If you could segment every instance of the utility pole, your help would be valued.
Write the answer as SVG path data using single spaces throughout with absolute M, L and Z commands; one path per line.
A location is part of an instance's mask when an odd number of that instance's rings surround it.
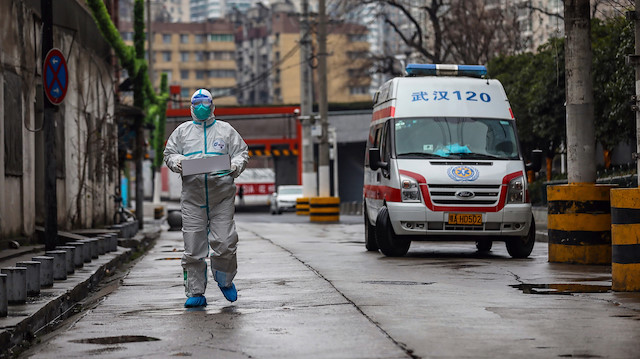
M 311 40 L 310 34 L 308 0 L 302 0 L 302 7 L 303 12 L 302 17 L 300 35 L 300 64 L 301 108 L 300 119 L 302 123 L 302 147 L 301 151 L 303 176 L 302 174 L 303 196 L 309 198 L 317 196 L 317 186 L 316 175 L 314 167 L 314 152 L 313 141 L 311 135 L 311 115 L 313 102 L 312 85 L 313 87 L 310 50 Z
M 636 152 L 637 174 L 640 174 L 640 161 L 637 157 L 640 152 L 640 110 L 638 109 L 640 96 L 640 15 L 638 11 L 640 10 L 640 0 L 635 0 L 635 11 L 631 12 L 635 25 L 635 55 L 628 57 L 633 60 L 633 64 L 635 68 L 635 101 L 636 133 Z M 640 188 L 640 180 L 638 184 Z
M 135 170 L 135 190 L 136 204 L 135 213 L 138 220 L 138 225 L 139 229 L 143 229 L 144 223 L 144 197 L 143 164 L 143 151 L 145 139 L 144 126 L 143 128 L 144 115 L 140 115 L 135 117 L 135 124 L 136 142 L 134 150 Z M 144 61 L 144 9 L 142 1 L 136 1 L 134 4 L 134 43 L 136 58 L 140 61 Z M 144 112 L 145 100 L 143 91 L 144 79 L 142 74 L 139 72 L 134 75 L 133 81 L 134 91 L 134 106 Z
M 44 120 L 43 127 L 45 142 L 45 154 L 48 158 L 45 162 L 45 185 L 44 189 L 45 205 L 45 226 L 44 237 L 46 250 L 54 250 L 57 243 L 57 234 L 58 230 L 57 221 L 56 153 L 55 134 L 56 108 L 49 100 L 45 93 L 45 87 L 43 84 L 44 114 Z M 48 53 L 53 47 L 53 34 L 52 26 L 53 22 L 52 7 L 52 0 L 41 0 L 41 9 L 43 25 L 42 42 L 42 67 L 44 70 L 45 64 L 45 59 Z
M 330 197 L 330 178 L 328 130 L 327 68 L 327 24 L 325 0 L 319 0 L 318 49 L 319 103 L 319 112 L 321 123 L 322 133 L 319 146 L 318 172 L 319 184 L 319 197 Z
M 590 29 L 590 0 L 566 0 L 565 5 L 566 63 L 566 93 L 568 176 L 569 183 L 596 183 L 595 141 L 593 85 L 591 76 L 592 60 Z
M 154 60 L 153 45 L 154 39 L 154 35 L 152 27 L 151 0 L 147 0 L 146 4 L 147 8 L 147 29 L 148 66 L 148 75 L 151 82 L 152 86 L 155 86 Z M 161 180 L 161 176 L 157 175 L 160 173 L 152 165 L 152 176 L 153 182 L 152 186 L 153 194 L 153 203 L 160 203 Z M 157 156 L 161 154 L 155 153 L 154 155 Z
M 548 214 L 548 228 L 549 262 L 588 264 L 610 264 L 612 256 L 611 233 L 611 215 L 601 209 L 609 206 L 611 186 L 603 185 L 596 185 L 594 109 L 593 85 L 591 76 L 592 58 L 590 31 L 590 0 L 564 0 L 565 14 L 566 57 L 565 61 L 566 77 L 566 115 L 568 167 L 568 185 L 547 186 Z

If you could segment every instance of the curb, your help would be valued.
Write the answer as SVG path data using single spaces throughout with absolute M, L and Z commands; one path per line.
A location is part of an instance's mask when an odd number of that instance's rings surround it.
M 10 306 L 9 315 L 4 318 L 0 318 L 0 358 L 12 357 L 21 351 L 23 346 L 27 346 L 40 335 L 46 334 L 55 328 L 56 324 L 74 314 L 79 310 L 79 303 L 88 296 L 91 291 L 97 287 L 100 281 L 129 260 L 137 253 L 146 252 L 160 235 L 161 229 L 156 227 L 152 230 L 138 234 L 132 238 L 119 238 L 117 252 L 106 253 L 69 276 L 67 280 L 55 282 L 53 288 L 43 288 L 37 297 L 29 297 L 26 304 Z

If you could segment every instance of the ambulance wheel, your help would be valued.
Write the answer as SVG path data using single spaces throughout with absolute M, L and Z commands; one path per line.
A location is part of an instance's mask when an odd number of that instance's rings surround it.
M 368 251 L 378 251 L 379 249 L 376 240 L 376 227 L 370 224 L 369 218 L 368 216 L 366 206 L 364 209 L 365 238 L 365 246 Z
M 478 240 L 480 241 L 476 241 L 476 247 L 479 253 L 480 252 L 488 252 L 491 250 L 492 246 L 492 241 L 490 240 Z
M 408 252 L 411 242 L 411 241 L 395 234 L 389 216 L 387 207 L 382 207 L 378 214 L 375 229 L 377 244 L 380 250 L 385 256 L 392 257 L 398 257 L 403 256 Z
M 535 242 L 535 223 L 532 217 L 530 228 L 528 234 L 524 236 L 520 237 L 516 237 L 510 240 L 506 240 L 506 247 L 509 254 L 512 258 L 527 258 L 531 253 L 533 249 Z

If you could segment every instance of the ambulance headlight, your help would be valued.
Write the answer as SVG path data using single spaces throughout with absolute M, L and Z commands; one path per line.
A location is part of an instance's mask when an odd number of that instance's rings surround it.
M 415 179 L 411 178 L 412 177 L 401 176 L 400 181 L 401 179 L 400 187 L 401 185 L 401 196 L 402 202 L 420 202 L 421 200 L 419 188 L 418 184 Z
M 506 204 L 518 203 L 525 203 L 525 188 L 524 179 L 523 175 L 518 177 L 513 179 L 509 182 L 508 186 L 507 199 Z

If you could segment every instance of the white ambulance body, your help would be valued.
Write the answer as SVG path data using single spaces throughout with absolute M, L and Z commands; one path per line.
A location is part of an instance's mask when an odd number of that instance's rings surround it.
M 365 157 L 364 204 L 366 248 L 371 251 L 380 250 L 387 256 L 401 256 L 407 253 L 412 240 L 474 240 L 479 251 L 489 251 L 494 240 L 505 241 L 510 255 L 517 258 L 527 257 L 531 253 L 535 239 L 535 231 L 531 207 L 528 197 L 525 165 L 519 147 L 514 118 L 505 92 L 499 81 L 480 78 L 487 73 L 483 66 L 431 65 L 418 65 L 410 64 L 407 68 L 408 77 L 394 78 L 383 85 L 374 97 L 374 109 Z

